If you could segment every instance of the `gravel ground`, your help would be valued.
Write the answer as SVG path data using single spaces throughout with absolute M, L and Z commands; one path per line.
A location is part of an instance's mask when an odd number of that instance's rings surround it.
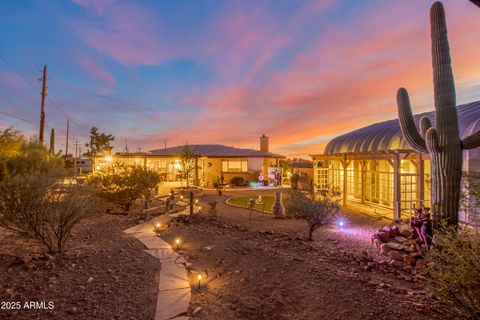
M 211 217 L 204 213 L 192 218 L 178 219 L 170 229 L 162 233 L 162 237 L 173 244 L 177 237 L 182 241 L 180 251 L 191 265 L 189 274 L 193 285 L 192 301 L 189 312 L 193 319 L 404 319 L 450 319 L 438 301 L 430 297 L 414 283 L 399 279 L 394 273 L 390 274 L 377 271 L 365 271 L 359 263 L 344 258 L 338 253 L 346 251 L 376 254 L 368 240 L 371 233 L 386 222 L 374 221 L 362 216 L 348 216 L 348 226 L 342 230 L 331 226 L 316 230 L 314 242 L 305 242 L 306 223 L 301 221 L 273 219 L 271 215 L 255 212 L 253 219 L 248 219 L 248 210 L 229 206 L 224 203 L 226 196 L 207 195 L 202 198 L 202 208 L 208 208 L 208 202 L 218 201 L 218 217 Z M 196 287 L 198 272 L 203 276 L 200 290 Z
M 84 221 L 74 228 L 69 244 L 70 248 L 66 253 L 53 256 L 45 254 L 45 250 L 32 241 L 23 239 L 16 234 L 0 229 L 0 300 L 4 309 L 0 309 L 0 319 L 89 319 L 153 319 L 156 304 L 159 263 L 156 259 L 143 252 L 144 246 L 136 240 L 122 231 L 135 224 L 134 219 L 126 216 L 102 215 Z M 25 302 L 45 302 L 45 307 L 49 307 L 49 302 L 53 302 L 55 308 L 46 310 L 30 309 L 25 306 Z M 16 306 L 15 302 L 20 302 L 20 310 L 5 310 Z

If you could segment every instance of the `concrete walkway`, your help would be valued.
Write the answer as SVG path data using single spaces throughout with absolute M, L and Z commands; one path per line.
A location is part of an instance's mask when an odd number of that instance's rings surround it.
M 146 248 L 146 252 L 160 260 L 159 261 L 161 266 L 159 273 L 159 284 L 155 315 L 155 320 L 179 319 L 189 319 L 186 315 L 190 303 L 191 295 L 191 289 L 184 263 L 184 259 L 178 259 L 181 257 L 171 247 L 168 243 L 159 237 L 154 231 L 154 226 L 158 223 L 162 223 L 164 218 L 162 216 L 125 230 L 125 233 L 130 234 L 144 244 Z M 177 216 L 179 213 L 169 216 L 172 217 Z

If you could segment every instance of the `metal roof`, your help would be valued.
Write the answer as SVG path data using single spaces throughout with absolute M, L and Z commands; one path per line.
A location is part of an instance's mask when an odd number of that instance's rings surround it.
M 355 130 L 332 139 L 325 148 L 324 154 L 356 153 L 362 152 L 374 152 L 396 150 L 410 150 L 412 149 L 404 139 L 401 132 L 398 119 L 391 120 L 374 124 Z M 480 101 L 478 101 L 456 107 L 457 109 L 460 133 L 462 138 L 474 133 L 480 129 Z M 418 123 L 421 117 L 426 116 L 431 120 L 433 127 L 435 124 L 435 111 L 415 115 L 414 119 L 418 129 Z
M 258 150 L 250 149 L 237 148 L 223 145 L 211 144 L 202 145 L 188 145 L 192 153 L 193 153 L 199 156 L 210 157 L 239 157 L 276 158 L 285 158 L 285 156 L 280 155 L 272 153 L 259 151 Z M 151 150 L 150 153 L 151 155 L 162 156 L 180 156 L 184 147 L 185 146 L 178 146 L 162 149 Z

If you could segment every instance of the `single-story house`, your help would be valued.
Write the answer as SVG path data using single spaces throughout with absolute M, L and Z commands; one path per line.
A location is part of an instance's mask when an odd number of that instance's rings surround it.
M 343 205 L 347 206 L 351 205 L 364 210 L 375 210 L 392 213 L 394 219 L 399 219 L 402 214 L 408 215 L 412 206 L 422 203 L 430 207 L 430 159 L 428 153 L 419 153 L 413 150 L 404 139 L 401 132 L 398 119 L 394 119 L 361 128 L 334 138 L 327 145 L 323 153 L 310 155 L 314 162 L 314 185 L 317 190 L 321 190 L 335 188 L 343 193 Z M 460 134 L 462 138 L 474 133 L 480 129 L 480 100 L 457 107 Z M 464 150 L 463 167 L 465 171 L 480 171 L 480 149 Z M 428 112 L 414 116 L 417 127 L 421 116 L 427 116 L 435 126 L 435 112 Z M 466 220 L 462 212 L 459 219 Z
M 270 178 L 269 174 L 277 168 L 280 170 L 279 165 L 279 160 L 286 157 L 269 152 L 269 147 L 268 138 L 264 134 L 260 139 L 260 150 L 238 148 L 216 144 L 202 144 L 188 145 L 189 151 L 195 155 L 195 160 L 197 164 L 192 183 L 198 181 L 199 186 L 210 187 L 223 176 L 224 183 L 229 183 L 233 177 L 241 177 L 248 182 L 258 181 L 261 173 L 265 179 Z M 129 164 L 138 164 L 159 172 L 165 182 L 175 182 L 183 179 L 180 172 L 182 163 L 181 158 L 184 146 L 178 146 L 152 150 L 146 153 L 124 154 L 117 154 L 111 157 L 99 157 L 95 158 L 94 170 L 101 170 L 102 166 L 108 165 L 113 161 L 119 161 Z

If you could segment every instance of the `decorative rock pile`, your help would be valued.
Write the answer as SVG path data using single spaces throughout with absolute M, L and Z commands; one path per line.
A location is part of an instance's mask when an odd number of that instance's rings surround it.
M 424 247 L 418 243 L 416 239 L 413 239 L 413 234 L 411 230 L 405 229 L 400 230 L 397 226 L 385 226 L 374 234 L 371 238 L 372 243 L 381 253 L 389 258 L 388 262 L 391 266 L 402 269 L 408 273 L 415 273 L 423 270 L 425 266 L 425 261 L 423 258 L 425 251 Z

